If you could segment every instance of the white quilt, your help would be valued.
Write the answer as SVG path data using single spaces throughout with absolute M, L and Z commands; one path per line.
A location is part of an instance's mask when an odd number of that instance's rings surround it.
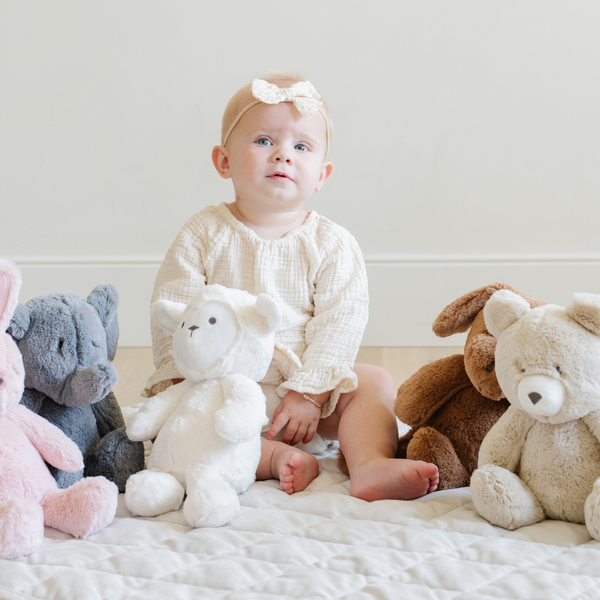
M 256 482 L 242 498 L 243 512 L 228 525 L 217 529 L 192 529 L 185 523 L 181 510 L 155 518 L 132 518 L 120 496 L 118 513 L 112 525 L 82 541 L 48 528 L 43 546 L 31 556 L 13 561 L 0 561 L 0 598 L 8 600 L 39 599 L 117 600 L 121 598 L 147 600 L 216 598 L 228 600 L 285 599 L 293 598 L 462 600 L 535 599 L 585 600 L 600 599 L 600 544 L 591 539 L 585 527 L 551 520 L 513 532 L 493 527 L 476 514 L 467 488 L 434 493 L 415 501 L 384 501 L 369 503 L 349 497 L 349 480 L 337 469 L 334 448 L 320 459 L 321 473 L 306 491 L 289 496 L 279 490 L 277 481 Z

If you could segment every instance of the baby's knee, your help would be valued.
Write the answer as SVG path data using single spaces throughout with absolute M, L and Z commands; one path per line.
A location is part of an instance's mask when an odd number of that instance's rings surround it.
M 384 369 L 376 365 L 360 364 L 356 364 L 354 368 L 358 379 L 358 389 L 367 391 L 376 395 L 387 402 L 393 403 L 396 393 L 395 385 L 392 376 Z

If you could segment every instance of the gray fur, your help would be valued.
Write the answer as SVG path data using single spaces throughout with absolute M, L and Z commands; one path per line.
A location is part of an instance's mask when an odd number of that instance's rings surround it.
M 56 425 L 78 444 L 84 457 L 84 473 L 71 474 L 53 469 L 59 487 L 68 487 L 85 475 L 103 475 L 119 486 L 119 491 L 123 493 L 126 479 L 144 467 L 144 444 L 129 442 L 124 433 L 124 420 L 115 396 L 111 391 L 119 378 L 112 361 L 116 351 L 118 336 L 118 295 L 113 285 L 98 285 L 86 300 L 73 294 L 51 294 L 37 297 L 18 307 L 8 329 L 15 339 L 23 356 L 25 368 L 25 392 L 21 403 Z

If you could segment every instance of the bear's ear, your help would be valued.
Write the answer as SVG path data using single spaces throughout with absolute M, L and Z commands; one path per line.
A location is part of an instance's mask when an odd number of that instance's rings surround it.
M 266 319 L 269 331 L 272 332 L 276 331 L 280 327 L 282 316 L 278 304 L 272 297 L 262 292 L 258 297 L 255 306 L 258 314 Z
M 21 340 L 27 332 L 30 326 L 30 312 L 26 305 L 21 304 L 17 304 L 11 320 L 6 330 L 15 340 Z
M 151 315 L 160 327 L 169 332 L 174 333 L 178 326 L 182 318 L 186 308 L 186 304 L 165 300 L 158 300 L 151 305 Z
M 108 356 L 109 360 L 113 360 L 116 353 L 119 331 L 117 311 L 119 304 L 119 297 L 116 288 L 110 284 L 100 284 L 94 288 L 87 299 L 88 303 L 94 307 L 100 318 L 106 333 Z
M 501 290 L 494 293 L 490 298 L 483 309 L 485 322 L 487 329 L 494 337 L 498 338 L 501 333 L 523 316 L 532 310 L 528 302 L 521 296 L 509 290 Z
M 508 289 L 514 292 L 519 293 L 514 288 L 504 283 L 493 283 L 469 292 L 451 303 L 441 312 L 434 322 L 432 328 L 433 332 L 439 337 L 446 337 L 454 334 L 468 331 L 472 324 L 475 318 L 483 308 L 491 296 L 497 291 L 503 289 Z
M 600 296 L 595 294 L 587 293 L 576 293 L 569 304 L 566 309 L 567 314 L 582 326 L 597 335 L 600 335 Z

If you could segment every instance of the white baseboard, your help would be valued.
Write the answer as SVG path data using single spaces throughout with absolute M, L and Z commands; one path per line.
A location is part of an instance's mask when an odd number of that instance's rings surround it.
M 455 346 L 464 343 L 464 334 L 445 339 L 438 338 L 430 331 L 434 319 L 445 306 L 468 291 L 495 281 L 508 283 L 523 292 L 551 303 L 566 305 L 574 292 L 583 291 L 600 294 L 600 257 L 511 258 L 505 259 L 486 257 L 475 260 L 467 258 L 438 258 L 366 257 L 370 291 L 370 319 L 363 341 L 364 346 Z M 23 273 L 23 285 L 19 301 L 24 302 L 38 295 L 55 292 L 71 292 L 86 297 L 98 283 L 113 283 L 120 294 L 120 346 L 150 346 L 149 302 L 160 259 L 124 259 L 102 260 L 31 259 L 15 260 Z

